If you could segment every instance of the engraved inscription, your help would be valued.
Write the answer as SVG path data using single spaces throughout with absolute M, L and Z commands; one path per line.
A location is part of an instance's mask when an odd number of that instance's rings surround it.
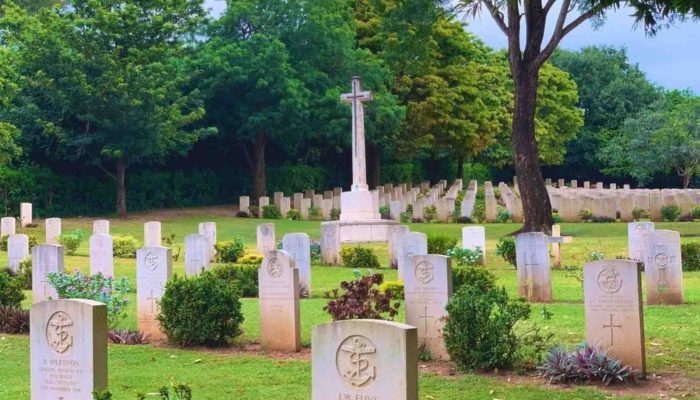
M 422 261 L 416 265 L 414 273 L 417 281 L 425 285 L 433 281 L 434 277 L 434 266 L 430 262 L 426 261 Z
M 64 354 L 72 348 L 73 344 L 73 338 L 74 334 L 73 329 L 73 322 L 69 315 L 62 311 L 58 311 L 51 316 L 48 321 L 46 330 L 47 342 L 51 349 L 58 354 Z
M 269 276 L 273 278 L 279 278 L 282 274 L 283 270 L 282 269 L 282 265 L 278 259 L 276 258 L 271 258 L 268 262 L 267 267 L 266 269 Z
M 373 343 L 366 337 L 358 335 L 354 335 L 347 338 L 341 343 L 337 351 L 336 358 L 336 363 L 337 369 L 342 378 L 349 384 L 355 388 L 364 388 L 372 384 L 376 379 L 376 354 L 377 350 Z
M 604 292 L 608 294 L 614 294 L 618 292 L 622 286 L 623 281 L 620 274 L 614 266 L 606 266 L 599 274 L 597 278 L 597 284 L 600 289 Z
M 158 267 L 158 255 L 152 252 L 148 252 L 145 256 L 144 258 L 145 266 L 147 270 L 152 272 L 156 270 Z

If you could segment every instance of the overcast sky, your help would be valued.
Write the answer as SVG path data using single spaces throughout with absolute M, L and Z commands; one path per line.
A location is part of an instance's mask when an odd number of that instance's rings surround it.
M 634 27 L 633 18 L 629 16 L 630 10 L 623 9 L 610 14 L 602 27 L 595 29 L 588 23 L 582 25 L 565 38 L 560 47 L 573 50 L 592 45 L 608 45 L 626 48 L 631 62 L 636 63 L 646 73 L 650 80 L 666 88 L 691 89 L 700 94 L 700 22 L 686 22 L 662 31 L 655 37 L 646 37 L 642 29 Z M 484 14 L 469 22 L 468 30 L 476 34 L 492 47 L 501 48 L 506 45 L 505 37 L 488 15 Z M 225 0 L 204 0 L 215 16 L 225 8 Z

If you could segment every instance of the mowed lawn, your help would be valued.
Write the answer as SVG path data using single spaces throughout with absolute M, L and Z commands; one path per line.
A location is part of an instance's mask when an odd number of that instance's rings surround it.
M 700 272 L 685 272 L 685 302 L 683 306 L 645 306 L 646 339 L 649 373 L 662 377 L 653 379 L 654 383 L 612 392 L 593 387 L 560 388 L 532 378 L 507 378 L 478 374 L 447 376 L 429 372 L 437 368 L 420 368 L 420 399 L 588 399 L 658 397 L 679 398 L 696 398 L 700 389 L 700 345 L 697 340 L 700 329 Z M 192 385 L 196 399 L 309 399 L 311 381 L 308 355 L 290 358 L 241 352 L 235 348 L 209 350 L 110 345 L 110 388 L 118 399 L 133 399 L 138 392 L 153 392 L 169 382 L 185 382 Z M 256 224 L 263 222 L 275 222 L 278 241 L 285 233 L 306 232 L 314 239 L 319 239 L 319 222 L 241 219 L 222 216 L 221 211 L 209 215 L 208 210 L 185 210 L 180 216 L 173 212 L 137 215 L 127 220 L 112 220 L 111 231 L 112 235 L 130 235 L 142 242 L 144 222 L 157 217 L 162 223 L 163 236 L 175 235 L 175 254 L 181 248 L 180 258 L 175 264 L 175 273 L 184 274 L 184 235 L 197 232 L 198 222 L 216 221 L 219 241 L 239 236 L 246 242 L 249 251 L 255 252 Z M 554 303 L 545 306 L 555 316 L 545 322 L 542 317 L 542 305 L 533 305 L 533 318 L 540 323 L 544 331 L 554 333 L 556 343 L 573 346 L 584 341 L 583 291 L 579 273 L 556 269 L 553 273 Z M 610 258 L 627 255 L 627 224 L 562 224 L 562 234 L 575 237 L 573 243 L 562 245 L 562 265 L 581 267 L 592 252 L 603 252 Z M 0 400 L 29 399 L 29 342 L 27 336 L 5 336 L 0 338 Z M 312 326 L 331 320 L 322 309 L 325 302 L 324 293 L 338 286 L 339 282 L 353 278 L 353 271 L 345 268 L 314 265 L 312 269 L 312 299 L 301 300 L 302 341 L 309 346 Z M 487 267 L 495 273 L 501 283 L 513 294 L 517 292 L 516 270 L 494 254 L 497 239 L 517 229 L 516 224 L 488 224 L 487 229 Z M 244 334 L 235 345 L 256 341 L 259 336 L 259 313 L 256 299 L 243 299 Z M 413 224 L 410 229 L 431 234 L 445 234 L 461 239 L 461 224 Z M 700 241 L 700 223 L 657 223 L 657 229 L 673 229 L 681 232 L 683 241 Z M 88 247 L 86 238 L 75 256 L 66 257 L 66 269 L 88 271 Z M 135 259 L 115 259 L 115 275 L 128 277 L 135 285 Z M 63 232 L 82 227 L 89 236 L 93 219 L 63 219 Z M 373 244 L 383 266 L 387 264 L 387 246 Z M 135 307 L 133 303 L 128 317 L 122 325 L 135 330 Z M 39 228 L 25 230 L 43 243 L 43 220 L 39 220 Z M 380 269 L 387 279 L 396 280 L 396 270 Z M 6 264 L 7 254 L 0 251 L 0 265 Z M 26 308 L 31 304 L 31 293 L 27 292 Z M 403 312 L 397 320 L 403 321 Z

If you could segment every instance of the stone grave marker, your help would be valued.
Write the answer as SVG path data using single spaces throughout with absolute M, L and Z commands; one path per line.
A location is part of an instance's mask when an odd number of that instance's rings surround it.
M 209 240 L 206 235 L 196 234 L 190 234 L 185 237 L 185 268 L 187 276 L 195 276 L 200 274 L 203 269 L 209 269 L 210 259 L 210 249 Z
M 557 267 L 561 267 L 561 245 L 565 243 L 573 243 L 573 237 L 569 236 L 561 236 L 561 227 L 558 223 L 552 226 L 552 236 L 550 242 L 551 243 L 552 255 L 554 259 L 554 265 Z
M 207 244 L 208 260 L 210 261 L 215 259 L 216 251 L 215 246 L 217 242 L 217 227 L 215 222 L 203 222 L 198 225 L 198 233 L 206 237 L 207 239 Z
M 3 217 L 0 221 L 0 236 L 8 236 L 16 233 L 16 219 L 13 217 Z
M 160 247 L 162 238 L 161 229 L 161 223 L 158 221 L 151 221 L 144 224 L 144 247 Z
M 250 204 L 250 197 L 248 196 L 240 196 L 239 199 L 239 212 L 243 212 L 249 214 L 250 212 L 250 208 L 249 210 Z
M 20 203 L 20 217 L 21 227 L 26 227 L 32 224 L 33 220 L 32 203 L 25 203 Z
M 640 262 L 644 262 L 647 254 L 647 250 L 650 234 L 655 231 L 655 226 L 653 222 L 634 222 L 628 224 L 628 257 L 633 260 Z
M 408 232 L 403 235 L 399 251 L 400 251 L 398 259 L 398 271 L 399 279 L 404 280 L 404 276 L 406 272 L 411 270 L 412 266 L 411 257 L 415 255 L 425 255 L 428 253 L 427 244 L 427 237 L 425 234 L 417 232 Z
M 331 265 L 336 265 L 340 263 L 340 224 L 333 222 L 321 223 L 321 256 L 324 263 Z
M 109 235 L 110 233 L 110 221 L 106 220 L 95 220 L 93 223 L 93 235 L 98 234 L 102 234 Z
M 409 227 L 405 225 L 394 225 L 389 227 L 390 230 L 389 235 L 389 250 L 390 264 L 392 268 L 398 268 L 398 260 L 400 256 L 401 252 L 401 247 L 403 240 L 404 235 L 410 231 Z
M 138 330 L 148 335 L 148 340 L 153 340 L 162 341 L 167 339 L 166 335 L 162 332 L 157 317 L 160 311 L 158 303 L 164 292 L 167 281 L 172 277 L 172 249 L 163 247 L 145 247 L 137 250 L 137 318 Z
M 467 226 L 462 228 L 462 248 L 474 250 L 480 249 L 482 256 L 482 265 L 486 265 L 486 240 L 485 227 L 481 226 Z
M 9 269 L 14 272 L 18 272 L 20 264 L 29 256 L 29 239 L 27 235 L 21 234 L 16 234 L 12 235 L 9 235 L 7 242 L 8 264 Z
M 268 351 L 277 351 L 296 352 L 301 350 L 301 344 L 299 300 L 300 294 L 299 271 L 295 266 L 293 257 L 285 251 L 274 250 L 267 253 L 258 271 L 259 283 L 260 331 L 260 340 L 262 348 Z
M 106 389 L 108 380 L 107 323 L 107 308 L 105 304 L 90 300 L 76 299 L 67 299 L 41 302 L 33 305 L 30 313 L 31 395 L 32 400 L 93 400 L 93 391 Z
M 264 257 L 269 251 L 275 250 L 276 244 L 275 225 L 272 223 L 267 223 L 263 224 L 259 224 L 257 227 L 257 232 L 256 249 L 259 254 Z
M 302 295 L 310 295 L 311 287 L 311 266 L 310 243 L 310 239 L 308 235 L 304 233 L 291 233 L 284 235 L 283 240 L 282 239 L 283 250 L 290 254 L 295 262 L 295 266 L 299 272 L 299 279 Z
M 377 320 L 343 320 L 315 326 L 312 332 L 312 400 L 418 400 L 418 350 L 417 329 L 412 326 L 393 322 Z
M 282 217 L 282 218 L 286 218 L 288 213 L 291 208 L 291 199 L 288 197 L 282 197 L 280 201 L 280 206 L 279 206 Z
M 451 260 L 448 256 L 436 255 L 417 255 L 412 257 L 413 270 L 405 274 L 405 292 L 406 324 L 418 327 L 418 345 L 424 351 L 429 353 L 434 360 L 445 360 L 449 359 L 442 335 L 444 324 L 444 318 L 447 314 L 445 309 L 452 291 L 452 279 Z
M 61 225 L 61 218 L 48 218 L 45 222 L 45 243 L 49 244 L 60 245 L 60 236 L 62 232 Z
M 531 232 L 517 235 L 516 240 L 516 257 L 519 292 L 520 296 L 531 302 L 542 302 L 546 303 L 552 301 L 552 289 L 548 240 L 547 236 L 539 232 Z
M 113 246 L 113 241 L 110 235 L 104 234 L 93 234 L 90 239 L 89 246 L 89 252 L 90 274 L 95 275 L 99 273 L 106 277 L 114 277 Z
M 649 236 L 645 269 L 647 292 L 647 305 L 664 304 L 683 304 L 683 278 L 680 239 L 680 235 L 677 231 L 665 230 L 654 230 Z
M 43 245 L 37 245 L 32 248 L 32 297 L 33 303 L 39 303 L 51 299 L 58 299 L 58 294 L 48 280 L 48 273 L 60 273 L 64 272 L 64 251 L 62 246 L 45 244 Z
M 636 261 L 618 260 L 607 260 L 590 262 L 584 266 L 584 289 L 586 337 L 587 343 L 604 351 L 645 374 L 645 351 L 643 313 L 641 295 L 640 265 Z

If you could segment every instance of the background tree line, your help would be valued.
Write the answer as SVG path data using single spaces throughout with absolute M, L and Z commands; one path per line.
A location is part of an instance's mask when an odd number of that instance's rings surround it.
M 209 19 L 200 0 L 67 0 L 60 2 L 4 2 L 0 24 L 0 200 L 8 213 L 21 200 L 33 201 L 39 213 L 84 214 L 116 211 L 120 216 L 137 209 L 229 203 L 239 194 L 250 194 L 255 198 L 280 190 L 287 192 L 345 186 L 350 182 L 350 110 L 338 100 L 354 75 L 362 75 L 364 87 L 376 94 L 366 113 L 370 184 L 448 178 L 511 179 L 513 90 L 506 53 L 487 48 L 457 17 L 433 0 L 229 0 L 226 12 L 218 19 Z M 539 155 L 548 176 L 587 179 L 617 178 L 647 184 L 690 184 L 698 162 L 684 144 L 698 144 L 698 102 L 691 92 L 667 92 L 651 84 L 619 49 L 591 48 L 578 52 L 558 51 L 540 70 L 535 126 Z M 627 149 L 637 141 L 683 152 L 683 161 L 664 150 L 665 162 L 647 159 L 643 167 Z M 645 158 L 662 156 L 648 145 Z M 627 158 L 614 156 L 620 148 Z

